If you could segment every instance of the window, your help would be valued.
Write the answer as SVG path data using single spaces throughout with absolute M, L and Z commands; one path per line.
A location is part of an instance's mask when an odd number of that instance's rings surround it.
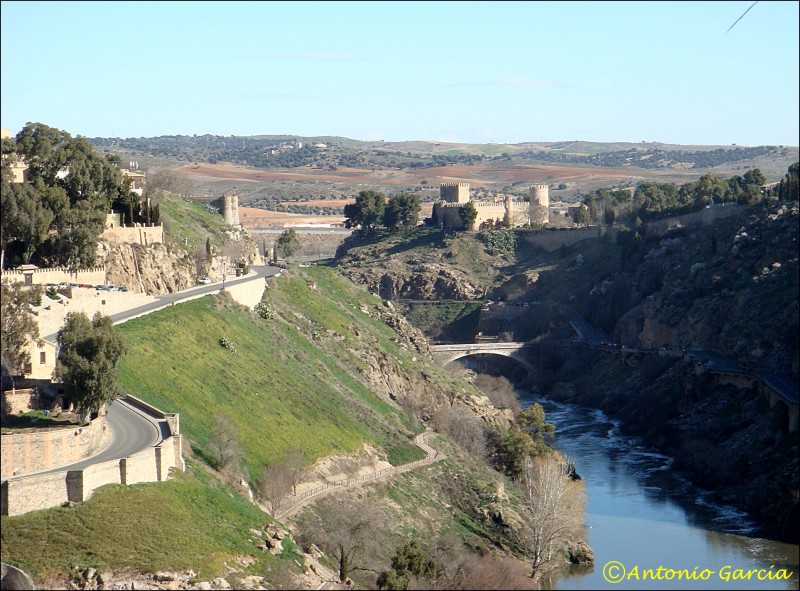
M 43 365 L 46 363 L 46 352 L 42 351 L 44 352 L 40 352 L 40 364 Z
M 31 374 L 32 372 L 32 363 L 29 361 L 24 364 L 23 374 Z

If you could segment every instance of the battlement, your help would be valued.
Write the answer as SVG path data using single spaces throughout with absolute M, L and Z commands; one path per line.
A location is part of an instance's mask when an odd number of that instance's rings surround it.
M 440 184 L 440 198 L 445 201 L 452 203 L 456 203 L 463 204 L 469 202 L 469 182 L 451 182 Z

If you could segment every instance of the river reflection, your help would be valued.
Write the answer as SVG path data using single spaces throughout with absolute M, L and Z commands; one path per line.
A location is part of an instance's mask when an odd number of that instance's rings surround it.
M 586 487 L 587 499 L 586 521 L 588 542 L 595 552 L 594 567 L 569 567 L 555 577 L 544 578 L 542 587 L 551 589 L 798 589 L 798 546 L 776 542 L 757 537 L 757 528 L 747 515 L 733 508 L 712 503 L 708 495 L 671 471 L 672 458 L 647 450 L 636 438 L 620 435 L 617 423 L 600 411 L 561 403 L 520 393 L 522 407 L 537 401 L 544 407 L 548 421 L 556 425 L 555 446 L 574 461 Z M 778 576 L 783 568 L 793 574 L 789 580 L 758 580 L 756 571 L 748 580 L 734 580 L 735 575 L 761 570 L 762 575 Z M 679 580 L 673 570 L 706 575 L 707 580 Z M 644 580 L 646 569 L 655 570 L 662 566 L 661 578 Z M 603 568 L 612 561 L 618 561 L 605 569 L 609 576 L 623 577 L 614 585 L 604 578 Z

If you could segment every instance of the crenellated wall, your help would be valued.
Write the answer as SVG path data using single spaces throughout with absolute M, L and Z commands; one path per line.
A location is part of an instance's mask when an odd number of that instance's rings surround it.
M 519 226 L 529 223 L 529 206 L 527 202 L 521 201 L 500 201 L 496 202 L 486 201 L 471 201 L 477 212 L 474 226 L 476 230 L 482 223 L 490 221 L 501 225 L 508 217 L 513 227 Z M 463 225 L 459 212 L 463 204 L 440 201 L 433 205 L 432 215 L 435 225 L 444 229 L 462 229 Z M 509 216 L 507 209 L 507 204 L 511 205 L 511 211 Z
M 75 271 L 69 271 L 62 267 L 53 267 L 55 268 L 15 269 L 2 271 L 2 279 L 12 282 L 23 282 L 27 285 L 43 285 L 48 284 L 71 283 L 87 284 L 96 285 L 105 283 L 105 267 L 96 267 L 91 269 Z

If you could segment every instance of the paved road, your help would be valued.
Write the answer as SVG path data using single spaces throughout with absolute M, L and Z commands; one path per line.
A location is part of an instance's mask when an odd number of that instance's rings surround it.
M 153 417 L 121 400 L 109 403 L 107 418 L 113 441 L 106 449 L 95 455 L 82 461 L 38 473 L 58 472 L 66 470 L 78 470 L 92 464 L 114 459 L 124 458 L 158 443 L 170 433 L 165 420 Z M 154 302 L 111 316 L 113 323 L 118 324 L 137 317 L 145 315 L 179 302 L 186 301 L 219 292 L 223 285 L 222 281 L 162 296 L 158 296 Z M 225 287 L 255 279 L 254 277 L 266 278 L 277 275 L 283 270 L 272 266 L 251 267 L 251 273 L 243 277 L 228 279 L 224 282 Z M 56 341 L 56 333 L 43 338 Z
M 33 474 L 41 474 L 81 469 L 93 464 L 127 457 L 135 453 L 158 443 L 166 433 L 167 428 L 166 421 L 149 416 L 121 400 L 117 400 L 108 405 L 107 421 L 112 434 L 112 441 L 105 449 L 89 458 L 70 464 L 39 472 L 21 475 L 10 479 L 27 477 Z
M 273 266 L 251 266 L 251 271 L 248 275 L 241 277 L 228 278 L 223 282 L 221 281 L 205 285 L 201 285 L 185 290 L 156 297 L 155 301 L 111 316 L 113 324 L 119 324 L 164 308 L 173 304 L 198 298 L 214 293 L 218 293 L 223 286 L 231 286 L 251 280 L 255 277 L 260 277 L 264 279 L 280 274 L 283 269 Z M 41 338 L 56 343 L 57 333 L 52 333 Z

